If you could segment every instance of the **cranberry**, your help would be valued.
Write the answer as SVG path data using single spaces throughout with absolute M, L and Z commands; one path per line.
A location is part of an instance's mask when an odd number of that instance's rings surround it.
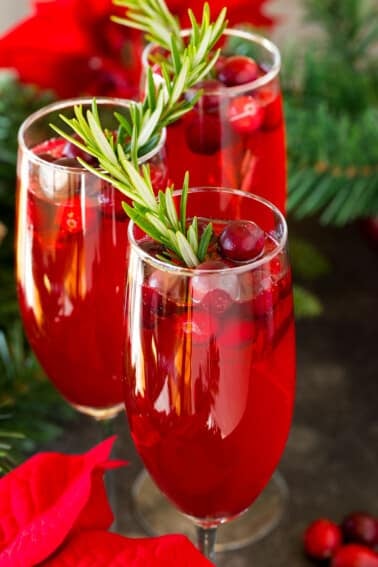
M 71 142 L 67 141 L 63 149 L 63 154 L 62 158 L 71 158 L 75 163 L 74 167 L 80 167 L 80 165 L 77 161 L 76 158 L 80 157 L 81 158 L 88 163 L 92 165 L 98 165 L 98 160 L 93 156 L 89 154 Z M 67 164 L 68 166 L 72 165 Z
M 361 229 L 364 236 L 367 240 L 370 246 L 374 249 L 378 251 L 378 215 L 376 216 L 363 218 L 360 222 Z
M 261 128 L 265 131 L 273 130 L 279 127 L 283 121 L 282 99 L 279 93 L 267 86 L 259 89 L 256 93 L 256 98 L 258 102 L 262 107 L 264 111 L 264 115 Z
M 215 79 L 210 79 L 204 80 L 196 84 L 196 90 L 191 89 L 185 95 L 188 100 L 191 100 L 197 92 L 197 90 L 202 89 L 203 93 L 198 102 L 197 103 L 196 108 L 208 113 L 215 112 L 218 110 L 221 100 L 222 100 L 220 96 L 222 89 L 224 88 L 221 82 L 220 82 Z
M 201 304 L 202 308 L 216 315 L 220 315 L 224 313 L 232 303 L 232 300 L 229 294 L 223 289 L 215 289 L 208 291 L 202 299 Z
M 274 286 L 263 290 L 255 297 L 253 299 L 252 303 L 254 315 L 257 317 L 262 317 L 273 310 L 274 304 L 276 303 L 278 295 L 278 289 Z
M 188 146 L 193 153 L 207 155 L 211 155 L 217 152 L 221 148 L 222 142 L 221 127 L 219 117 L 216 115 L 201 113 L 195 113 L 186 129 L 186 138 Z
M 183 303 L 184 299 L 184 290 L 183 283 L 182 279 L 174 274 L 167 273 L 159 270 L 155 270 L 150 276 L 148 280 L 148 286 L 158 292 L 164 296 L 165 300 L 173 301 L 178 304 Z
M 158 163 L 149 163 L 151 183 L 153 188 L 156 193 L 161 189 L 165 189 L 167 185 L 168 181 L 168 174 L 166 166 L 162 161 Z
M 340 547 L 333 557 L 331 563 L 331 567 L 378 567 L 378 554 L 366 547 L 356 544 L 348 544 Z
M 80 168 L 81 167 L 79 163 L 76 158 L 72 157 L 60 157 L 54 161 L 54 164 L 57 165 L 64 167 L 76 168 Z
M 229 122 L 234 130 L 240 134 L 248 134 L 258 129 L 261 125 L 263 123 L 264 115 L 263 107 L 258 103 L 254 97 L 248 95 L 238 97 L 232 100 L 228 108 L 227 114 Z
M 42 153 L 38 154 L 38 157 L 43 160 L 51 163 L 52 162 L 56 161 L 55 160 L 54 156 L 48 153 Z
M 213 312 L 215 314 L 220 314 L 226 310 L 230 305 L 232 301 L 238 298 L 240 291 L 238 278 L 234 273 L 220 274 L 215 272 L 214 275 L 210 273 L 205 274 L 201 273 L 193 276 L 191 281 L 193 301 L 201 306 L 205 310 Z M 228 268 L 227 264 L 219 260 L 210 260 L 198 265 L 196 269 L 205 270 L 220 270 Z
M 217 78 L 228 87 L 240 85 L 256 80 L 259 75 L 259 67 L 253 59 L 242 55 L 229 56 L 224 60 L 223 65 L 219 66 Z
M 251 221 L 241 220 L 236 220 L 228 223 L 220 235 L 219 240 L 220 253 L 225 258 L 233 261 L 240 262 L 252 260 L 258 257 L 263 251 L 265 240 L 264 232 L 257 224 Z
M 378 544 L 378 519 L 364 512 L 355 512 L 346 516 L 343 521 L 341 526 L 344 536 L 347 541 L 355 542 L 374 547 L 374 546 Z
M 33 152 L 38 155 L 43 159 L 47 159 L 48 162 L 52 160 L 45 158 L 45 153 L 51 156 L 53 160 L 62 157 L 63 151 L 64 146 L 66 142 L 63 138 L 51 138 L 33 147 Z
M 305 532 L 304 537 L 304 547 L 307 555 L 315 559 L 323 560 L 331 557 L 340 546 L 342 542 L 342 535 L 341 530 L 337 524 L 327 519 L 322 518 L 311 523 Z

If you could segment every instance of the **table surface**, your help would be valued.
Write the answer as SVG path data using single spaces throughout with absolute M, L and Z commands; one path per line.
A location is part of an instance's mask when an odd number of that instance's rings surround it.
M 378 515 L 377 473 L 378 457 L 378 352 L 378 251 L 371 248 L 363 238 L 356 225 L 341 229 L 322 228 L 315 224 L 305 223 L 292 230 L 305 236 L 327 255 L 333 266 L 331 273 L 310 286 L 323 301 L 324 313 L 318 318 L 297 320 L 297 390 L 295 415 L 289 440 L 279 468 L 289 487 L 289 496 L 283 517 L 275 529 L 259 541 L 240 550 L 218 554 L 217 567 L 305 567 L 311 564 L 302 551 L 302 536 L 305 528 L 314 518 L 327 517 L 339 522 L 345 514 L 355 510 L 365 510 Z M 119 519 L 118 530 L 126 534 L 145 535 L 134 513 L 130 490 L 142 466 L 132 446 L 125 418 L 122 414 L 114 422 L 119 437 L 116 447 L 116 454 L 131 461 L 128 467 L 115 471 L 116 513 Z M 82 417 L 68 426 L 65 434 L 53 444 L 53 449 L 70 452 L 85 451 L 99 440 L 99 426 L 87 418 Z

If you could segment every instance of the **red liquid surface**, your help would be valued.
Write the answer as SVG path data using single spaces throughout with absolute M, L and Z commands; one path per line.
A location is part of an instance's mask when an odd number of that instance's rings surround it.
M 236 96 L 218 95 L 204 95 L 196 107 L 179 121 L 168 127 L 167 136 L 167 153 L 169 172 L 171 178 L 177 188 L 181 187 L 185 171 L 190 170 L 190 183 L 191 187 L 206 186 L 220 186 L 240 189 L 254 193 L 267 199 L 276 205 L 281 211 L 285 213 L 286 199 L 286 158 L 284 125 L 281 96 L 278 83 L 274 82 L 255 91 Z
M 48 183 L 42 187 L 40 183 L 41 170 L 30 176 L 29 184 L 19 188 L 20 192 L 19 205 L 17 237 L 17 278 L 19 303 L 26 334 L 33 350 L 47 375 L 64 397 L 74 405 L 97 409 L 109 408 L 123 401 L 121 385 L 122 364 L 124 288 L 127 268 L 127 231 L 128 219 L 121 206 L 124 199 L 120 193 L 104 182 L 95 181 L 92 190 L 87 182 L 87 187 L 64 189 L 61 198 L 56 195 L 53 200 L 48 194 Z M 26 199 L 26 207 L 20 207 L 20 201 Z M 59 156 L 60 148 L 58 140 L 56 151 Z
M 261 492 L 273 473 L 283 452 L 290 426 L 293 408 L 295 367 L 293 310 L 289 275 L 276 257 L 269 265 L 258 269 L 255 275 L 244 274 L 238 283 L 237 299 L 230 300 L 228 284 L 224 279 L 218 294 L 188 305 L 177 297 L 182 293 L 171 280 L 166 283 L 167 294 L 151 287 L 154 275 L 135 287 L 142 295 L 142 309 L 134 313 L 135 326 L 129 332 L 125 395 L 127 414 L 133 439 L 146 467 L 164 493 L 184 512 L 197 518 L 229 518 L 245 510 Z

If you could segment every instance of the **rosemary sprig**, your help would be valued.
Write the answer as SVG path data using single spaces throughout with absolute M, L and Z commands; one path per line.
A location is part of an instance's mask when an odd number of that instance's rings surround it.
M 113 0 L 113 4 L 123 7 L 127 9 L 127 17 L 111 16 L 113 21 L 122 25 L 143 31 L 147 40 L 168 49 L 170 48 L 172 34 L 183 45 L 180 26 L 177 19 L 170 13 L 167 6 L 163 0 Z
M 113 4 L 127 8 L 127 16 L 123 18 L 119 16 L 113 16 L 112 20 L 122 25 L 136 29 L 144 32 L 146 40 L 170 51 L 173 41 L 180 52 L 185 51 L 185 45 L 178 21 L 170 12 L 164 0 L 113 0 Z M 189 7 L 188 13 L 192 27 L 188 38 L 188 47 L 189 51 L 200 44 L 202 48 L 196 49 L 197 53 L 194 57 L 195 66 L 202 65 L 207 51 L 213 49 L 226 26 L 226 8 L 222 9 L 215 23 L 211 26 L 210 10 L 208 2 L 203 5 L 202 21 L 199 25 L 192 11 Z M 177 73 L 177 52 L 171 52 L 172 56 L 163 65 L 170 70 Z M 196 79 L 189 87 L 201 79 Z
M 192 31 L 188 45 L 181 49 L 174 34 L 170 38 L 170 53 L 173 64 L 173 74 L 167 64 L 162 63 L 162 82 L 156 87 L 151 69 L 147 73 L 147 86 L 145 99 L 141 102 L 130 101 L 130 117 L 116 113 L 116 117 L 119 124 L 118 135 L 103 129 L 95 99 L 85 116 L 80 105 L 76 106 L 74 110 L 75 117 L 69 119 L 61 114 L 61 118 L 79 138 L 69 135 L 55 125 L 51 125 L 56 132 L 97 159 L 100 167 L 96 168 L 78 158 L 81 165 L 99 177 L 110 183 L 132 201 L 132 206 L 125 204 L 125 210 L 132 220 L 154 239 L 163 244 L 190 267 L 194 266 L 201 262 L 205 256 L 212 232 L 211 225 L 199 237 L 197 219 L 187 226 L 185 205 L 189 182 L 187 175 L 184 181 L 181 211 L 178 219 L 172 197 L 173 187 L 168 187 L 164 192 L 160 192 L 157 199 L 152 186 L 149 165 L 143 165 L 140 169 L 137 161 L 158 144 L 163 128 L 179 118 L 193 107 L 201 93 L 189 101 L 182 97 L 185 91 L 206 76 L 217 60 L 220 51 L 212 52 L 213 48 L 226 26 L 224 9 L 214 23 L 210 23 L 210 8 L 205 4 L 202 19 L 200 25 L 191 13 Z M 161 0 L 158 5 L 164 6 Z M 149 25 L 155 25 L 152 20 Z

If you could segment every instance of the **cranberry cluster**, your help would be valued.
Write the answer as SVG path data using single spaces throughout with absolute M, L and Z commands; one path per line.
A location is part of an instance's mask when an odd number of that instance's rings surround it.
M 263 76 L 264 72 L 251 57 L 239 55 L 227 57 L 221 56 L 215 67 L 216 77 L 199 83 L 197 88 L 201 88 L 205 91 L 196 106 L 194 112 L 190 114 L 190 119 L 186 129 L 186 137 L 187 143 L 192 152 L 199 154 L 212 155 L 229 142 L 233 135 L 248 135 L 260 129 L 274 129 L 282 121 L 282 115 L 279 98 L 271 85 L 258 89 L 254 92 L 232 96 L 222 96 L 227 88 L 234 87 L 250 83 Z M 194 94 L 189 92 L 186 97 L 191 98 Z
M 314 560 L 330 560 L 330 567 L 378 567 L 378 554 L 375 550 L 378 544 L 378 518 L 364 512 L 355 512 L 346 516 L 340 525 L 326 518 L 317 519 L 309 525 L 304 534 L 304 548 L 307 555 Z

